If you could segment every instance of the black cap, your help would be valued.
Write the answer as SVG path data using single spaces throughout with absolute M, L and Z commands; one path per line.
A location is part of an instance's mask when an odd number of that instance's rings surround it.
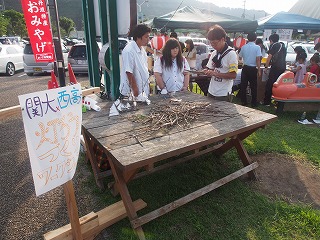
M 320 42 L 319 42 L 315 45 L 314 50 L 318 50 L 320 47 Z

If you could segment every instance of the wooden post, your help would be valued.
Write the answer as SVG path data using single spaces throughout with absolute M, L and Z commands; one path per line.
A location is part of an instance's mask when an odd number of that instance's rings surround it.
M 77 206 L 75 196 L 72 180 L 70 180 L 63 185 L 63 186 L 65 197 L 66 200 L 68 213 L 72 231 L 73 239 L 76 240 L 83 240 L 82 234 L 81 231 L 79 219 Z

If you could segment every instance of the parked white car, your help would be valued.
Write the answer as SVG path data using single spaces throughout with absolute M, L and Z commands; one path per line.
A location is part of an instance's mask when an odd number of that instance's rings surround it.
M 211 53 L 214 49 L 212 47 L 201 42 L 194 42 L 194 45 L 197 51 L 196 58 L 196 69 L 198 70 L 202 68 L 201 63 L 202 65 L 202 61 L 208 58 L 210 58 L 209 57 Z
M 7 45 L 3 44 L 1 45 L 0 46 L 0 73 L 5 73 L 9 76 L 13 76 L 17 70 L 19 70 L 23 69 L 23 49 L 21 46 L 17 45 Z
M 296 53 L 294 52 L 294 48 L 298 46 L 300 46 L 306 51 L 307 55 L 307 62 L 311 60 L 310 59 L 316 51 L 315 49 L 314 51 L 314 44 L 310 43 L 296 42 L 295 41 L 289 42 L 279 40 L 281 41 L 279 42 L 283 42 L 285 45 L 287 49 L 286 62 L 289 65 L 293 64 L 295 62 L 296 58 Z M 268 51 L 270 47 L 270 45 L 269 41 L 265 41 L 264 44 L 267 48 Z
M 300 46 L 306 51 L 307 55 L 307 62 L 309 62 L 311 57 L 313 56 L 316 51 L 315 49 L 314 51 L 314 44 L 306 43 L 295 43 L 291 45 L 290 44 L 287 48 L 287 50 L 286 63 L 290 65 L 294 63 L 296 59 L 296 53 L 294 52 L 294 48 L 298 46 Z
M 23 62 L 24 72 L 29 76 L 31 76 L 36 73 L 50 73 L 53 69 L 54 71 L 54 63 L 52 62 L 36 62 L 35 59 L 32 48 L 30 43 L 29 43 L 25 45 L 23 55 Z M 69 50 L 62 43 L 62 50 L 64 62 L 64 66 L 66 70 L 68 66 L 68 54 Z

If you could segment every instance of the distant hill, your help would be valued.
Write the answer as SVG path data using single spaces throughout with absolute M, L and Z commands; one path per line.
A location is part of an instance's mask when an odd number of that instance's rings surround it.
M 141 6 L 141 11 L 144 15 L 144 19 L 151 19 L 155 17 L 163 15 L 169 12 L 175 11 L 179 6 L 182 1 L 180 0 L 149 0 Z M 82 0 L 57 0 L 58 9 L 60 17 L 63 16 L 73 19 L 76 24 L 77 30 L 81 30 L 83 25 Z M 191 6 L 199 8 L 208 9 L 217 12 L 239 17 L 243 16 L 243 9 L 239 8 L 222 8 L 210 3 L 206 3 L 194 0 L 184 0 L 180 8 L 187 6 Z M 12 9 L 17 11 L 22 12 L 21 4 L 20 0 L 4 0 L 5 10 Z M 245 12 L 245 18 L 252 20 L 260 18 L 266 16 L 267 14 L 265 11 L 247 10 Z M 142 0 L 137 0 L 137 3 L 142 3 Z
M 57 0 L 58 12 L 60 17 L 64 16 L 70 18 L 75 22 L 77 30 L 81 30 L 83 25 L 82 1 L 83 0 Z M 13 9 L 17 11 L 22 12 L 21 1 L 19 0 L 4 0 L 5 10 Z M 51 2 L 53 1 L 48 1 Z
M 180 0 L 149 0 L 148 3 L 144 3 L 141 8 L 142 12 L 145 16 L 145 17 L 150 19 L 159 16 L 163 15 L 169 12 L 175 11 L 178 7 L 181 8 L 185 6 L 191 6 L 202 9 L 207 9 L 212 11 L 230 15 L 238 17 L 242 17 L 243 13 L 243 8 L 232 8 L 218 7 L 217 5 L 210 3 L 206 3 L 195 0 L 184 0 L 180 7 L 179 6 L 182 1 Z M 251 20 L 255 20 L 259 18 L 264 17 L 269 14 L 264 11 L 258 10 L 247 10 L 246 8 L 245 14 L 245 18 Z M 137 2 L 143 2 L 138 0 L 137 0 Z

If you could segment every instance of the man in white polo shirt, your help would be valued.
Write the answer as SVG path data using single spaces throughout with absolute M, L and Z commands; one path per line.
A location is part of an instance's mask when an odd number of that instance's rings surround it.
M 257 104 L 257 79 L 261 74 L 260 70 L 261 60 L 262 55 L 260 46 L 256 45 L 255 41 L 257 37 L 255 33 L 252 32 L 247 35 L 248 42 L 240 49 L 239 57 L 243 58 L 243 66 L 241 76 L 240 91 L 241 95 L 241 99 L 242 105 L 247 106 L 247 101 L 246 90 L 249 82 L 250 83 L 251 95 L 252 96 L 251 101 L 251 106 L 256 108 Z
M 238 66 L 238 61 L 237 56 L 235 52 L 231 47 L 227 45 L 226 40 L 226 32 L 222 27 L 218 25 L 214 25 L 208 32 L 207 37 L 210 42 L 211 46 L 215 49 L 212 53 L 208 62 L 206 66 L 208 69 L 203 71 L 206 75 L 211 77 L 211 79 L 208 90 L 208 96 L 213 98 L 217 100 L 227 101 L 231 101 L 231 94 L 233 83 L 233 79 L 235 79 L 237 74 Z
M 145 94 L 145 96 L 149 96 L 149 74 L 148 69 L 147 56 L 146 52 L 144 48 L 149 43 L 149 37 L 151 30 L 149 27 L 143 24 L 141 24 L 136 26 L 133 30 L 133 37 L 134 41 L 129 42 L 125 47 L 122 52 L 122 62 L 120 86 L 120 93 L 124 96 L 132 96 L 138 97 L 138 95 Z

